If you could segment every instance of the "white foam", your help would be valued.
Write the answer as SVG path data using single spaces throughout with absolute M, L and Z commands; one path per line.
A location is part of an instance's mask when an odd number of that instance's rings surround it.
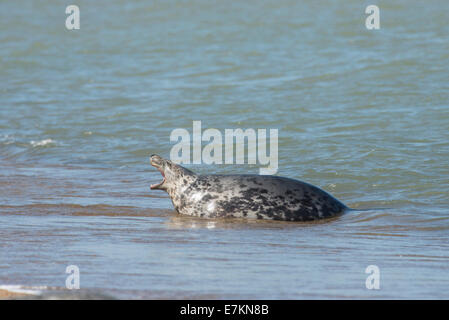
M 46 286 L 36 286 L 28 287 L 20 285 L 0 285 L 0 289 L 3 290 L 14 293 L 28 294 L 31 295 L 41 295 L 43 290 L 47 290 L 49 288 Z
M 49 144 L 55 143 L 55 141 L 51 139 L 43 139 L 45 140 L 38 141 L 34 141 L 34 140 L 29 143 L 34 147 L 43 146 L 45 146 Z

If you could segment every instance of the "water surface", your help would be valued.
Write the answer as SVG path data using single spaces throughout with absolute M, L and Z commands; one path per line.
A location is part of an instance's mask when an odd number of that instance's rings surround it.
M 78 265 L 81 275 L 81 288 L 100 291 L 121 298 L 313 298 L 449 298 L 449 103 L 449 4 L 445 0 L 378 2 L 381 12 L 381 30 L 365 30 L 365 5 L 377 3 L 314 1 L 120 1 L 77 1 L 81 11 L 81 30 L 65 30 L 65 4 L 52 1 L 7 2 L 0 3 L 0 285 L 65 287 L 67 265 Z M 317 224 L 226 220 L 203 220 L 177 216 L 167 195 L 148 186 L 160 180 L 160 174 L 149 165 L 148 156 L 153 153 L 168 157 L 173 143 L 169 140 L 172 129 L 185 128 L 191 132 L 193 120 L 200 120 L 205 128 L 274 128 L 279 130 L 279 175 L 303 180 L 325 189 L 352 208 L 366 208 Z M 258 165 L 189 165 L 190 169 L 203 173 L 258 173 Z M 366 290 L 367 265 L 378 265 L 381 274 L 380 290 Z

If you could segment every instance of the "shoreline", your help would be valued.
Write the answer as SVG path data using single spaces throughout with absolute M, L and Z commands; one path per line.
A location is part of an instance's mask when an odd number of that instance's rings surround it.
M 10 299 L 23 298 L 29 296 L 30 294 L 23 293 L 19 292 L 15 292 L 3 289 L 0 289 L 0 300 L 6 300 Z

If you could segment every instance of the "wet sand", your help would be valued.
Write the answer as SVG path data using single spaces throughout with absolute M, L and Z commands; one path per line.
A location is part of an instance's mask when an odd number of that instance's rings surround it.
M 140 173 L 132 170 L 37 166 L 16 163 L 0 167 L 0 184 L 3 188 L 3 202 L 0 206 L 0 220 L 2 239 L 0 243 L 0 286 L 2 299 L 187 299 L 319 299 L 370 299 L 427 298 L 446 299 L 449 285 L 448 273 L 447 236 L 449 218 L 436 205 L 428 206 L 416 200 L 386 201 L 355 201 L 358 197 L 347 192 L 339 196 L 352 208 L 389 208 L 354 211 L 337 218 L 313 223 L 297 223 L 194 218 L 176 215 L 168 198 L 150 191 Z M 378 266 L 381 273 L 381 290 L 368 290 L 364 284 L 368 275 L 364 272 L 369 264 Z M 80 290 L 66 291 L 66 267 L 75 264 L 80 270 Z M 37 295 L 27 296 L 3 290 L 15 284 L 25 290 L 35 290 Z M 94 177 L 88 185 L 84 182 L 89 176 Z
M 23 298 L 29 296 L 28 294 L 12 292 L 7 290 L 0 289 L 0 300 L 3 299 L 12 299 Z
M 41 0 L 38 6 L 25 6 L 17 1 L 2 1 L 0 13 L 0 245 L 0 288 L 8 290 L 13 286 L 36 289 L 43 294 L 28 299 L 47 299 L 49 294 L 80 297 L 81 292 L 66 292 L 67 266 L 76 265 L 80 271 L 80 288 L 124 299 L 386 299 L 449 299 L 449 91 L 447 86 L 449 41 L 448 0 L 397 0 L 394 5 L 381 5 L 381 30 L 367 30 L 360 1 L 342 1 L 329 4 L 319 1 L 178 1 L 138 1 L 124 5 L 123 1 L 86 1 L 81 10 L 81 30 L 68 32 L 64 25 L 64 11 L 52 1 Z M 203 137 L 206 129 L 215 128 L 223 135 L 226 129 L 278 130 L 278 174 L 317 185 L 352 208 L 369 210 L 352 211 L 338 218 L 318 223 L 286 223 L 251 221 L 204 220 L 178 216 L 167 194 L 149 187 L 162 180 L 160 173 L 149 164 L 148 155 L 155 153 L 168 158 L 176 142 L 170 139 L 174 129 L 186 129 L 192 139 L 193 121 L 201 121 Z M 188 168 L 200 174 L 255 174 L 265 163 L 248 164 L 248 138 L 244 138 L 245 164 L 235 164 L 190 164 Z M 367 267 L 375 264 L 380 270 L 380 290 L 367 289 Z M 213 142 L 201 139 L 201 150 Z M 273 145 L 269 138 L 266 155 Z

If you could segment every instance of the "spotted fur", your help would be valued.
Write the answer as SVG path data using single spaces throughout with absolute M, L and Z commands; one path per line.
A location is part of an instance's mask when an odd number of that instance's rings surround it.
M 332 196 L 319 188 L 304 182 L 284 177 L 265 175 L 198 175 L 189 170 L 156 155 L 151 155 L 150 162 L 164 175 L 164 181 L 157 185 L 153 185 L 151 189 L 158 189 L 166 191 L 169 195 L 177 212 L 186 215 L 211 218 L 222 217 L 229 217 L 294 221 L 308 221 L 332 217 L 343 213 L 347 207 Z

